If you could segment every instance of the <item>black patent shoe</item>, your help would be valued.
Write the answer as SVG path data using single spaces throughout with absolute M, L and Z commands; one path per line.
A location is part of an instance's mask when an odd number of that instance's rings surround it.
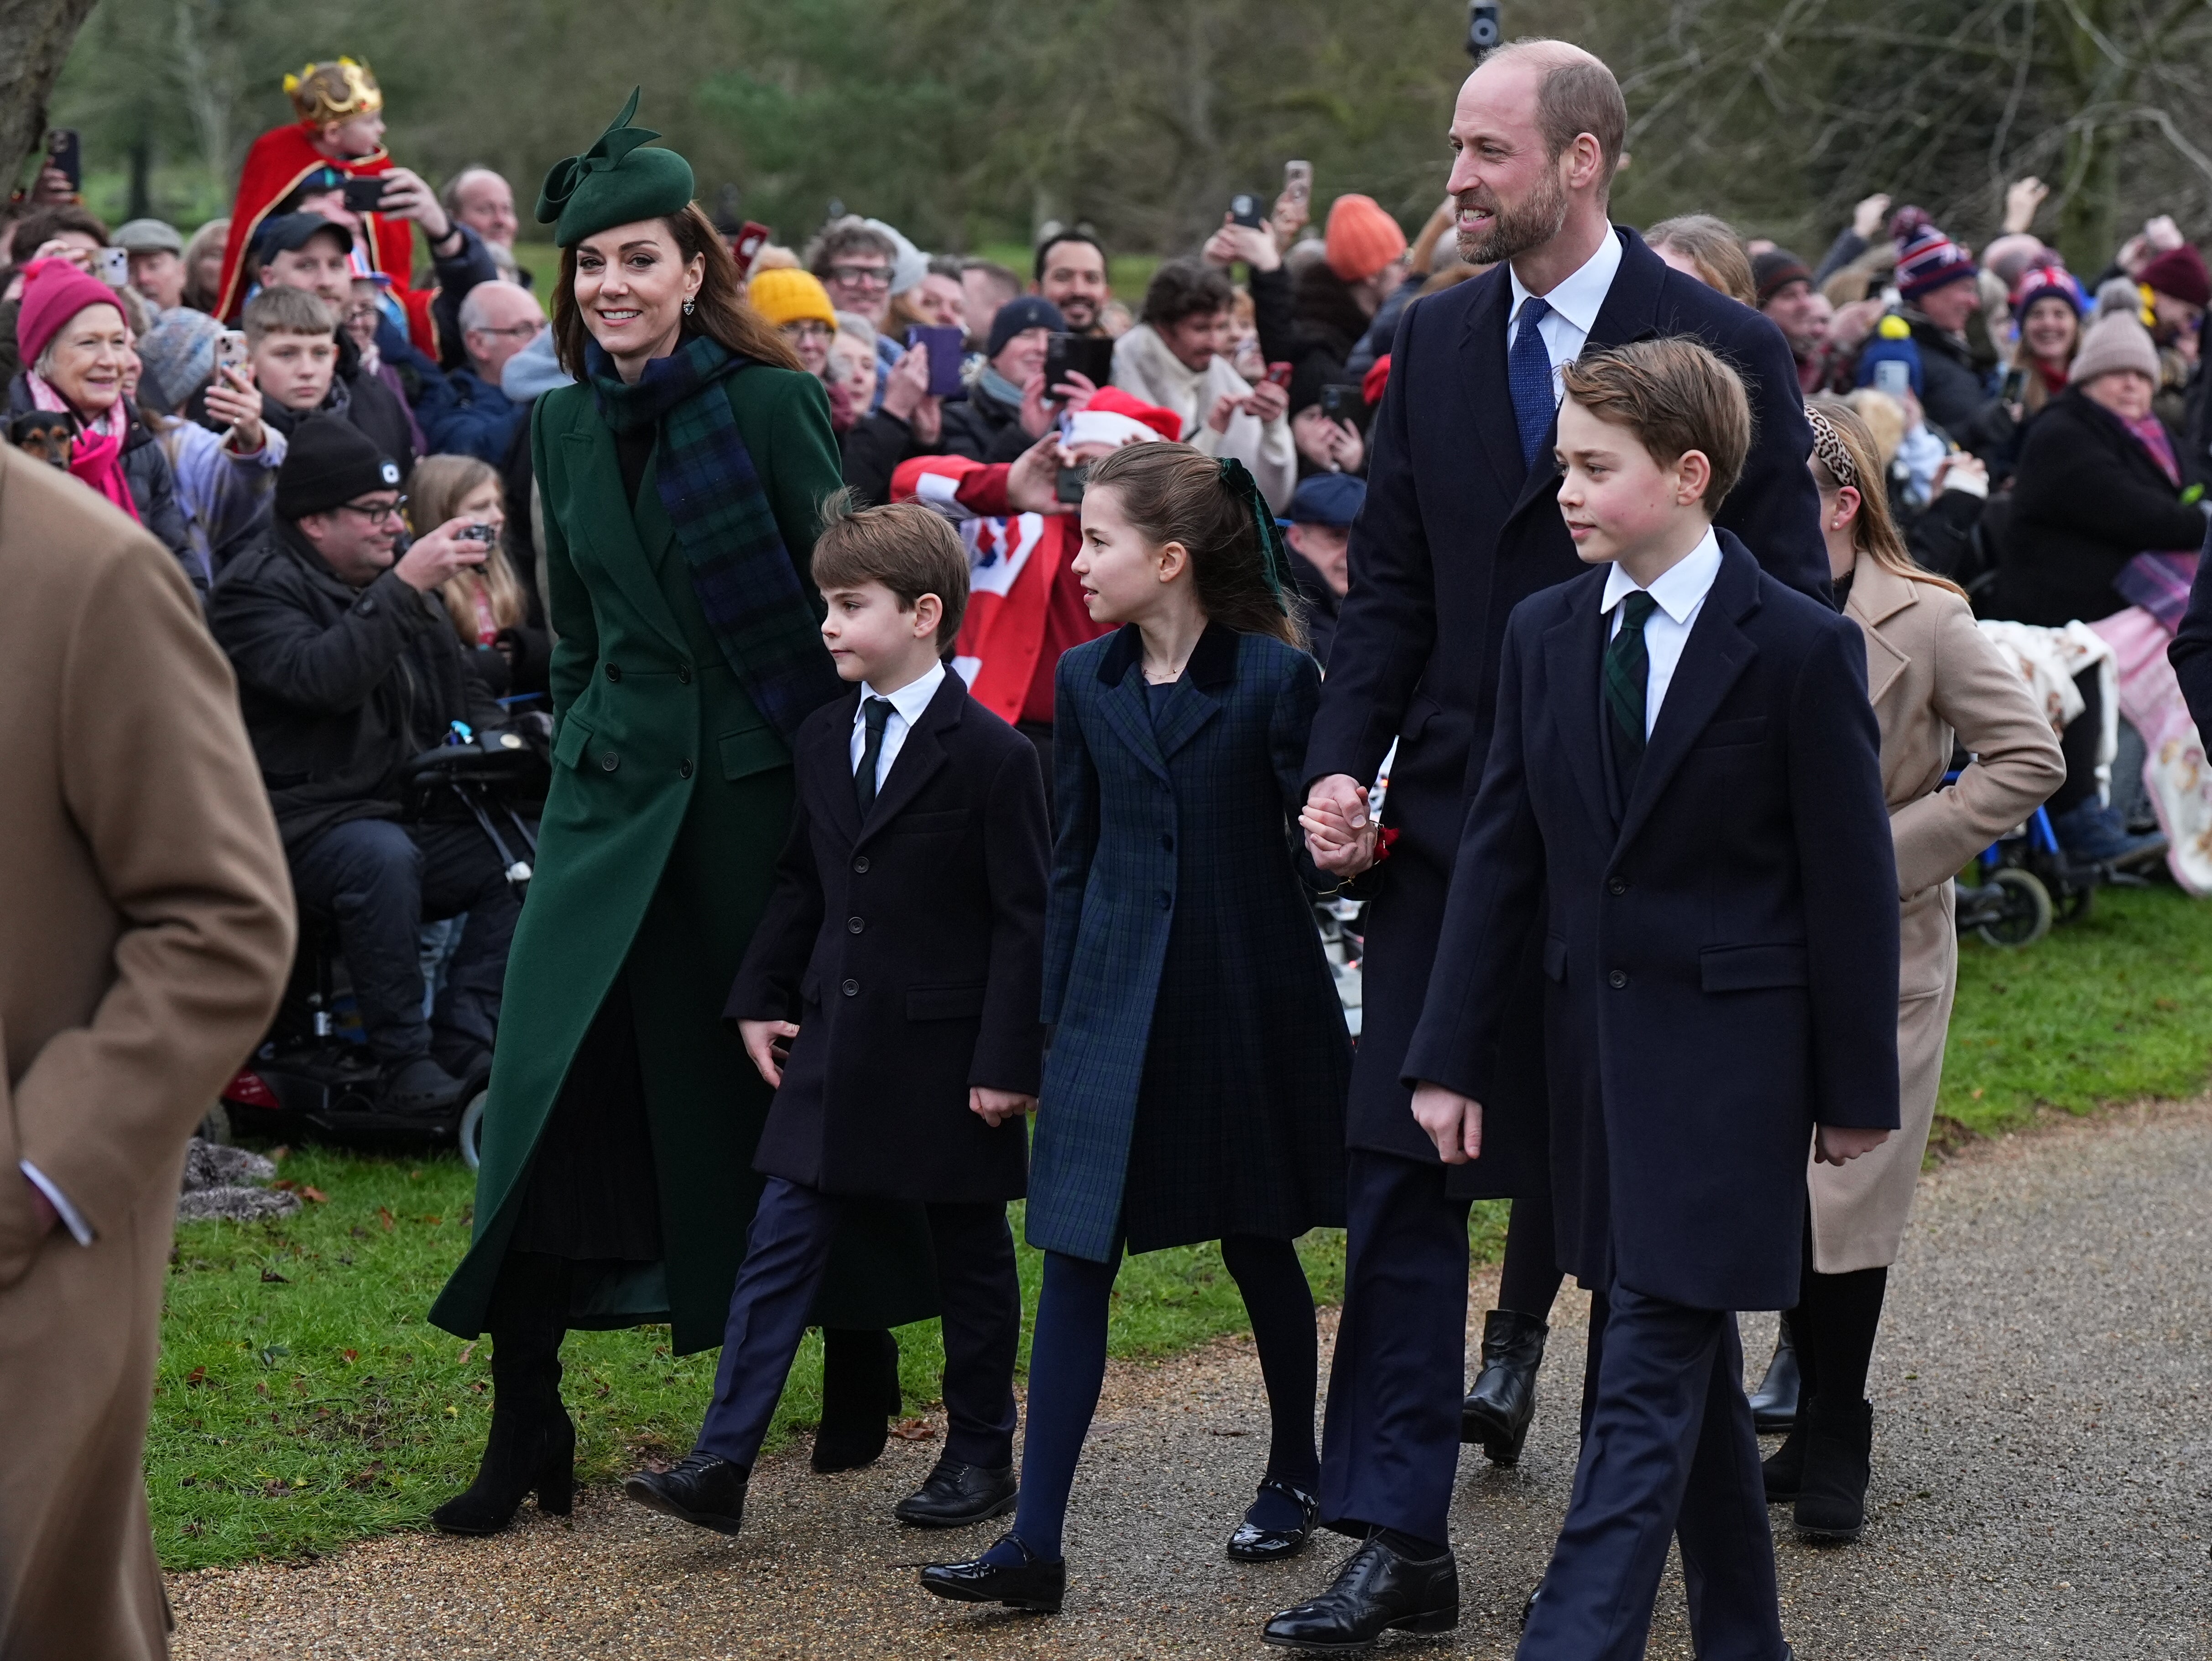
M 1760 1435 L 1789 1433 L 1796 1421 L 1801 1390 L 1801 1372 L 1790 1311 L 1783 1312 L 1779 1321 L 1777 1346 L 1760 1384 L 1749 1398 L 1756 1433 Z
M 1227 1544 L 1226 1555 L 1236 1561 L 1259 1562 L 1281 1561 L 1295 1555 L 1309 1543 L 1318 1524 L 1320 1505 L 1316 1497 L 1286 1482 L 1267 1477 L 1259 1485 L 1262 1493 L 1273 1491 L 1299 1507 L 1302 1521 L 1294 1530 L 1262 1528 L 1247 1518 L 1240 1522 Z
M 1549 1327 L 1542 1320 L 1514 1311 L 1496 1309 L 1486 1313 L 1481 1348 L 1482 1367 L 1474 1384 L 1462 1402 L 1462 1442 L 1481 1445 L 1486 1457 L 1501 1467 L 1516 1465 L 1533 1419 L 1536 1377 L 1544 1353 Z
M 988 1468 L 963 1463 L 947 1456 L 940 1457 L 921 1488 L 898 1503 L 894 1512 L 898 1520 L 915 1526 L 931 1528 L 966 1527 L 1004 1514 L 1016 1505 L 1019 1488 L 1012 1466 Z
M 921 1586 L 937 1596 L 956 1602 L 1000 1604 L 1020 1610 L 1055 1615 L 1060 1612 L 1066 1591 L 1065 1559 L 1047 1562 L 1038 1560 L 1024 1542 L 1009 1532 L 999 1543 L 1011 1542 L 1020 1549 L 1024 1561 L 1018 1566 L 994 1564 L 980 1558 L 963 1561 L 924 1566 L 920 1573 Z
M 880 1457 L 887 1443 L 890 1417 L 897 1414 L 902 1404 L 897 1342 L 889 1330 L 825 1329 L 822 1415 L 809 1463 L 815 1474 L 830 1474 L 870 1466 Z
M 527 1410 L 509 1406 L 504 1396 L 495 1397 L 491 1433 L 476 1477 L 469 1488 L 438 1507 L 430 1517 L 434 1527 L 444 1533 L 472 1536 L 489 1536 L 508 1527 L 525 1497 L 535 1491 L 539 1510 L 550 1515 L 568 1516 L 573 1505 L 574 1433 L 573 1424 L 555 1397 L 549 1414 L 540 1407 Z
M 666 1472 L 641 1471 L 626 1479 L 623 1488 L 628 1499 L 671 1517 L 726 1535 L 739 1533 L 749 1479 L 749 1469 L 696 1449 Z
M 1436 1634 L 1453 1629 L 1459 1621 L 1455 1560 L 1449 1551 L 1432 1560 L 1415 1561 L 1399 1556 L 1381 1538 L 1370 1537 L 1346 1561 L 1331 1587 L 1318 1597 L 1274 1615 L 1263 1628 L 1262 1641 L 1273 1646 L 1311 1653 L 1343 1653 L 1370 1649 L 1385 1630 Z

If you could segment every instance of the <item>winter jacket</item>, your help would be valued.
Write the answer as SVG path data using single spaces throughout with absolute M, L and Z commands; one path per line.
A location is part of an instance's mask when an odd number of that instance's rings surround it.
M 228 449 L 221 435 L 190 420 L 162 418 L 156 428 L 156 440 L 168 458 L 194 553 L 213 575 L 220 574 L 234 556 L 264 533 L 269 523 L 276 474 L 289 448 L 286 435 L 265 425 L 263 447 L 253 454 L 240 455 Z
M 1923 380 L 1919 399 L 1929 421 L 1950 434 L 1966 433 L 1993 391 L 1984 368 L 1977 364 L 1968 343 L 1961 337 L 1943 330 L 1911 307 L 1904 307 L 1898 313 L 1908 325 L 1921 356 Z
M 1209 456 L 1237 458 L 1253 474 L 1272 509 L 1279 514 L 1285 510 L 1297 484 L 1297 454 L 1286 417 L 1265 423 L 1241 410 L 1231 417 L 1225 433 L 1216 432 L 1206 421 L 1217 400 L 1223 396 L 1246 397 L 1252 389 L 1223 356 L 1214 356 L 1205 370 L 1194 371 L 1182 363 L 1152 326 L 1139 323 L 1115 342 L 1113 384 L 1149 403 L 1174 411 L 1182 418 L 1184 440 Z
M 167 458 L 131 402 L 126 399 L 120 469 L 143 526 L 175 555 L 197 593 L 204 600 L 211 574 L 194 550 L 185 512 L 178 502 L 174 479 Z M 26 371 L 19 370 L 9 384 L 9 411 L 10 417 L 31 412 L 37 408 Z
M 989 392 L 979 383 L 969 386 L 966 399 L 945 402 L 942 407 L 941 452 L 989 463 L 1012 462 L 1034 442 L 1021 423 L 1019 405 L 1011 405 Z
M 505 724 L 499 707 L 469 669 L 447 611 L 437 597 L 419 593 L 388 569 L 360 590 L 340 580 L 290 523 L 278 520 L 258 543 L 234 559 L 214 589 L 210 624 L 238 675 L 241 707 L 289 855 L 337 824 L 364 818 L 397 818 L 402 808 L 398 770 L 414 756 L 439 744 L 456 719 L 486 731 Z
M 517 433 L 528 418 L 530 404 L 512 401 L 501 388 L 484 381 L 470 368 L 460 368 L 427 385 L 416 411 L 431 453 L 466 454 L 500 466 L 506 460 Z

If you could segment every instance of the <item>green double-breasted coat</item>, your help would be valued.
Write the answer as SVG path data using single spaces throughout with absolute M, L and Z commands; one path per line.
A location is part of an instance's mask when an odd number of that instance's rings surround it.
M 569 1324 L 605 1327 L 668 1318 L 678 1354 L 718 1345 L 761 1180 L 750 1164 L 771 1094 L 720 1018 L 730 985 L 768 896 L 793 802 L 792 755 L 731 671 L 691 590 L 690 568 L 648 469 L 635 504 L 626 497 L 614 441 L 586 386 L 544 394 L 533 415 L 532 457 L 544 511 L 548 607 L 557 641 L 550 666 L 556 761 L 530 891 L 513 943 L 486 1113 L 471 1248 L 431 1310 L 433 1322 L 463 1336 L 478 1334 L 522 1201 L 532 1157 L 577 1049 L 620 972 L 633 1003 L 665 1251 L 659 1264 L 579 1278 Z M 824 392 L 813 376 L 756 365 L 722 382 L 786 545 L 805 575 L 823 501 L 842 483 Z M 889 1208 L 847 1227 L 817 1310 L 837 1326 L 884 1327 L 934 1314 L 933 1274 L 919 1215 Z

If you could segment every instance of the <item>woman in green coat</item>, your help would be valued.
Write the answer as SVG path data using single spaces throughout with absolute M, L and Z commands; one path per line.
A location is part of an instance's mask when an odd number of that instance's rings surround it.
M 486 1111 L 471 1248 L 430 1313 L 455 1335 L 493 1335 L 494 1421 L 477 1480 L 433 1517 L 448 1532 L 485 1533 L 504 1527 L 532 1488 L 544 1510 L 568 1510 L 574 1431 L 559 1397 L 559 1347 L 565 1331 L 668 1320 L 678 1354 L 719 1344 L 760 1180 L 750 1165 L 770 1094 L 720 1019 L 726 993 L 767 897 L 793 803 L 789 738 L 805 715 L 839 691 L 806 569 L 823 502 L 842 483 L 824 390 L 749 305 L 726 246 L 696 205 L 690 165 L 629 123 L 636 96 L 593 149 L 553 169 L 537 208 L 563 252 L 552 315 L 559 355 L 578 384 L 542 396 L 534 414 L 532 454 L 544 520 L 556 757 L 532 885 L 514 942 Z M 896 1354 L 885 1328 L 935 1313 L 926 1228 L 888 1208 L 863 1238 L 848 1232 L 816 1313 L 831 1329 L 824 1404 L 845 1403 L 841 1450 L 827 1409 L 817 1468 L 865 1462 L 882 1448 L 884 1414 L 897 1406 Z

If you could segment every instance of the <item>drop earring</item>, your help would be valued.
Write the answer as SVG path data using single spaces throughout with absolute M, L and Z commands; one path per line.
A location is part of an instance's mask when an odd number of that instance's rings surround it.
M 695 310 L 695 301 L 687 299 L 684 303 L 682 308 L 684 315 L 687 317 L 691 316 Z

